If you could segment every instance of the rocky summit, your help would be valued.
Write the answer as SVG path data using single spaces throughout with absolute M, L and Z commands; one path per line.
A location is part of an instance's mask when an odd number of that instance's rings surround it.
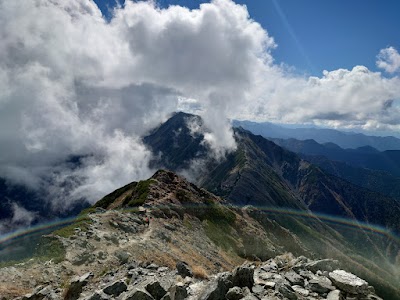
M 362 276 L 364 269 L 354 268 L 346 256 L 333 244 L 328 245 L 343 261 L 325 257 L 313 249 L 307 238 L 301 237 L 283 227 L 272 218 L 253 207 L 235 207 L 220 198 L 168 171 L 159 170 L 148 180 L 131 183 L 104 197 L 92 207 L 83 211 L 74 222 L 42 237 L 31 258 L 23 261 L 9 263 L 0 268 L 0 299 L 49 300 L 62 299 L 66 300 L 137 299 L 328 299 L 396 299 L 390 285 L 382 285 L 380 281 L 372 282 Z
M 382 299 L 375 295 L 374 289 L 365 281 L 352 274 L 342 270 L 333 270 L 334 261 L 311 260 L 303 256 L 297 258 L 290 254 L 286 254 L 270 259 L 265 262 L 246 262 L 231 271 L 208 275 L 192 269 L 184 262 L 178 261 L 174 269 L 152 263 L 134 261 L 116 266 L 101 276 L 94 276 L 93 272 L 88 272 L 80 276 L 76 276 L 66 283 L 64 288 L 55 287 L 54 283 L 39 285 L 30 293 L 18 298 L 24 300 L 54 299 L 77 300 L 105 300 L 110 299 L 133 300 L 170 300 L 196 299 L 209 300 L 237 300 L 241 299 L 252 300 L 263 299 L 267 300 L 294 299 L 326 299 L 330 300 L 349 299 Z

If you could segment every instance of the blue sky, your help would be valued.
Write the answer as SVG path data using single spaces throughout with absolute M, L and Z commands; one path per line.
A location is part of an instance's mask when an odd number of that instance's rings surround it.
M 294 0 L 238 0 L 234 2 L 246 5 L 251 17 L 258 22 L 274 37 L 278 47 L 274 52 L 276 62 L 283 63 L 296 68 L 296 72 L 320 76 L 323 70 L 332 70 L 340 68 L 350 69 L 356 65 L 363 65 L 372 70 L 377 70 L 375 62 L 380 49 L 392 46 L 396 49 L 400 49 L 400 37 L 398 28 L 400 28 L 400 1 L 393 0 L 389 1 L 367 0 L 337 0 L 333 1 L 305 0 L 300 1 Z M 173 4 L 194 8 L 198 8 L 203 1 L 189 0 L 158 0 L 159 5 L 163 7 Z M 113 7 L 115 0 L 95 0 L 102 11 L 107 14 L 107 7 Z

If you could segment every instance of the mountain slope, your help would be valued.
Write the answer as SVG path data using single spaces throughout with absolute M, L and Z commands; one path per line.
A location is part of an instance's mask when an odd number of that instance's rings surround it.
M 343 148 L 357 148 L 365 146 L 371 146 L 381 151 L 390 150 L 400 150 L 400 139 L 392 136 L 385 137 L 369 136 L 359 133 L 343 132 L 331 129 L 311 128 L 288 128 L 266 122 L 264 123 L 259 123 L 248 121 L 234 121 L 233 125 L 236 127 L 241 127 L 255 134 L 261 135 L 267 138 L 274 138 L 287 139 L 292 138 L 300 140 L 305 140 L 312 139 L 320 143 L 327 143 L 331 142 L 336 144 Z
M 293 153 L 284 149 L 272 142 L 243 130 L 238 129 L 234 132 L 237 143 L 237 150 L 231 153 L 221 162 L 210 161 L 203 170 L 203 175 L 200 181 L 201 185 L 216 194 L 224 197 L 230 202 L 240 206 L 253 205 L 260 208 L 278 224 L 297 236 L 304 243 L 325 256 L 334 257 L 340 253 L 332 244 L 350 248 L 351 257 L 360 264 L 371 266 L 370 261 L 377 262 L 389 270 L 396 269 L 400 249 L 397 240 L 390 234 L 379 236 L 372 233 L 371 229 L 375 224 L 396 232 L 400 231 L 400 204 L 395 200 L 359 187 L 334 176 L 325 173 L 317 167 L 303 160 Z M 156 154 L 169 142 L 166 138 L 163 143 L 159 143 Z M 293 214 L 306 215 L 310 216 L 310 212 L 312 217 L 294 218 Z M 163 166 L 162 155 L 156 165 Z M 183 114 L 172 117 L 188 117 Z M 349 226 L 343 226 L 343 224 L 354 224 Z M 176 130 L 172 126 L 168 130 Z M 326 238 L 331 242 L 323 242 Z M 172 152 L 164 155 L 174 155 Z M 360 221 L 367 224 L 359 224 Z
M 293 153 L 260 136 L 256 136 L 244 130 L 235 129 L 235 137 L 238 145 L 237 150 L 229 154 L 226 159 L 220 163 L 210 162 L 206 169 L 200 182 L 205 187 L 212 192 L 225 197 L 235 204 L 268 207 L 281 207 L 293 209 L 310 210 L 317 213 L 323 213 L 379 225 L 390 228 L 396 232 L 400 232 L 400 204 L 393 199 L 361 188 L 343 180 L 325 173 L 315 166 L 303 160 Z M 166 165 L 162 158 L 172 156 L 180 151 L 169 152 L 168 148 L 163 146 L 171 144 L 168 138 L 158 140 L 158 145 L 154 148 L 151 135 L 145 139 L 155 153 L 164 152 L 157 164 L 161 167 Z M 172 125 L 178 119 L 188 118 L 192 116 L 181 113 L 172 117 L 173 122 L 166 123 L 160 127 L 171 132 L 177 131 Z M 192 140 L 190 147 L 195 148 L 202 143 L 198 140 Z M 186 157 L 186 161 L 190 161 L 190 157 Z M 162 127 L 168 123 L 170 125 Z
M 304 255 L 313 258 L 335 258 L 338 262 L 326 260 L 312 262 L 304 258 L 296 261 L 289 253 L 277 259 L 279 272 L 297 272 L 310 268 L 314 274 L 334 268 L 343 268 L 367 280 L 384 299 L 398 299 L 400 291 L 396 283 L 399 275 L 393 266 L 381 260 L 372 259 L 362 255 L 349 240 L 334 229 L 324 224 L 315 215 L 300 216 L 267 212 L 253 207 L 236 207 L 171 172 L 160 170 L 147 180 L 131 183 L 104 197 L 90 209 L 83 212 L 77 221 L 44 237 L 38 247 L 36 258 L 11 268 L 0 269 L 0 274 L 9 274 L 0 277 L 1 287 L 9 287 L 8 292 L 25 293 L 37 286 L 44 283 L 57 293 L 66 293 L 73 275 L 90 272 L 94 283 L 82 292 L 86 295 L 95 292 L 94 288 L 104 290 L 111 283 L 121 280 L 124 274 L 133 279 L 125 282 L 133 286 L 147 278 L 148 272 L 158 275 L 159 266 L 173 268 L 178 261 L 185 261 L 197 276 L 205 277 L 209 274 L 231 269 L 245 260 L 264 260 L 289 251 L 297 256 Z M 326 297 L 326 290 L 321 290 L 310 297 Z M 271 291 L 281 292 L 278 281 Z M 149 227 L 144 221 L 146 217 L 150 217 Z M 297 299 L 314 299 L 299 295 Z M 311 288 L 305 280 L 305 288 Z M 36 280 L 25 280 L 34 276 Z M 200 299 L 196 296 L 188 299 Z

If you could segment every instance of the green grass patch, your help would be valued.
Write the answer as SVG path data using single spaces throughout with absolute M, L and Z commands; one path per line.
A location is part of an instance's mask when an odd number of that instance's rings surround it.
M 117 198 L 127 191 L 131 189 L 134 189 L 138 183 L 136 182 L 132 182 L 122 187 L 107 195 L 97 202 L 94 206 L 95 207 L 100 207 L 106 209 L 107 209 L 109 205 L 113 203 Z
M 75 233 L 75 229 L 78 228 L 82 231 L 88 231 L 91 223 L 92 223 L 92 221 L 87 215 L 83 215 L 78 217 L 75 222 L 71 224 L 61 228 L 53 232 L 53 234 L 62 237 L 67 238 L 74 235 Z
M 235 223 L 236 217 L 235 213 L 228 208 L 223 206 L 222 205 L 211 200 L 206 200 L 207 205 L 205 213 L 202 217 L 202 219 L 206 219 L 217 223 L 225 223 L 229 225 L 231 225 Z
M 150 185 L 156 182 L 152 179 L 148 179 L 150 180 L 145 180 L 138 182 L 132 193 L 132 197 L 125 200 L 124 203 L 125 205 L 127 200 L 129 200 L 128 205 L 129 206 L 139 206 L 144 204 L 147 198 L 150 189 Z
M 238 252 L 236 240 L 230 235 L 231 228 L 230 225 L 224 222 L 216 222 L 209 220 L 204 220 L 203 225 L 205 232 L 208 238 L 212 241 L 218 246 L 227 251 L 232 251 L 236 254 Z
M 43 236 L 40 241 L 36 249 L 35 254 L 35 258 L 39 260 L 40 261 L 44 261 L 53 260 L 54 263 L 58 263 L 63 261 L 65 257 L 66 252 L 64 247 L 60 240 L 56 237 L 52 236 Z
M 81 216 L 85 216 L 91 213 L 95 213 L 96 211 L 96 207 L 92 206 L 92 207 L 87 208 L 83 210 L 79 213 L 78 217 Z
M 186 217 L 185 217 L 183 221 L 183 226 L 189 229 L 190 230 L 194 229 L 193 228 L 193 226 L 189 219 Z

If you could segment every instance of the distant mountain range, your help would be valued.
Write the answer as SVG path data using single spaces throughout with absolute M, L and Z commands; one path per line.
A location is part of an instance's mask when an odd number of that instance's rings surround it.
M 344 132 L 332 129 L 312 128 L 288 128 L 270 123 L 266 122 L 262 123 L 258 123 L 249 121 L 238 121 L 233 121 L 233 126 L 237 127 L 241 127 L 255 134 L 261 135 L 267 138 L 273 138 L 288 139 L 292 138 L 300 140 L 305 140 L 312 139 L 319 143 L 327 143 L 331 142 L 343 148 L 357 148 L 366 146 L 370 146 L 381 151 L 390 150 L 400 150 L 400 139 L 392 136 L 383 137 L 377 136 L 370 136 L 359 133 Z
M 271 139 L 277 144 L 287 149 L 296 153 L 306 160 L 318 166 L 327 172 L 360 186 L 400 200 L 400 151 L 396 150 L 390 150 L 381 152 L 374 148 L 366 146 L 355 149 L 343 149 L 337 145 L 332 143 L 320 144 L 313 140 L 279 139 Z

